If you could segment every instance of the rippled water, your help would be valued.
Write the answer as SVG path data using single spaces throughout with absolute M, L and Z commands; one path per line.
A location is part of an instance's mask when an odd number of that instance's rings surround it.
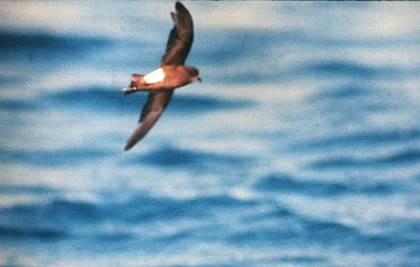
M 195 41 L 188 63 L 200 67 L 203 82 L 177 90 L 170 106 L 148 136 L 130 152 L 123 152 L 124 143 L 135 127 L 145 94 L 123 96 L 119 90 L 128 84 L 131 72 L 145 73 L 158 65 L 171 25 L 169 14 L 174 5 L 167 2 L 0 2 L 0 120 L 2 127 L 0 134 L 0 265 L 5 266 L 420 266 L 420 29 L 420 3 L 299 3 L 199 2 L 186 4 L 195 18 Z

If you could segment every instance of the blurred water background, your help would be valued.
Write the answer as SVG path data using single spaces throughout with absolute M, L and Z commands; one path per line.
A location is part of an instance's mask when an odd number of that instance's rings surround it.
M 200 68 L 203 81 L 178 90 L 164 115 L 144 140 L 128 153 L 123 153 L 123 146 L 136 125 L 145 94 L 122 96 L 120 89 L 128 85 L 131 73 L 145 73 L 158 66 L 172 24 L 168 13 L 173 9 L 173 2 L 74 1 L 16 2 L 1 1 L 0 6 L 0 171 L 0 266 L 420 266 L 420 2 L 391 3 L 203 2 L 186 3 L 195 21 L 195 42 L 187 63 Z

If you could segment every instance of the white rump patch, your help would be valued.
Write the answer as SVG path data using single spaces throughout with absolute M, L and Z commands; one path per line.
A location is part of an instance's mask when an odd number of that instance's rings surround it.
M 151 72 L 144 76 L 144 81 L 149 84 L 151 84 L 163 81 L 165 77 L 165 74 L 162 68 L 159 68 Z

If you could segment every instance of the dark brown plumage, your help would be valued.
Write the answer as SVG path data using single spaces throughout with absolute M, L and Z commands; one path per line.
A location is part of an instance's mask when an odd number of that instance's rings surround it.
M 187 56 L 191 48 L 193 41 L 193 23 L 192 18 L 188 10 L 178 1 L 175 6 L 176 13 L 171 12 L 171 16 L 174 23 L 174 26 L 169 35 L 168 41 L 167 41 L 165 54 L 161 60 L 161 65 L 184 65 Z
M 144 137 L 157 121 L 169 103 L 175 89 L 195 81 L 201 81 L 198 70 L 194 67 L 184 66 L 185 61 L 191 48 L 193 41 L 193 22 L 190 14 L 183 4 L 179 2 L 175 4 L 176 13 L 171 12 L 171 16 L 175 26 L 171 30 L 166 46 L 166 50 L 161 59 L 160 68 L 146 75 L 133 74 L 129 88 L 123 89 L 124 94 L 128 94 L 141 91 L 149 91 L 148 99 L 142 110 L 139 122 L 139 126 L 133 133 L 129 139 L 124 149 L 127 150 L 131 148 Z

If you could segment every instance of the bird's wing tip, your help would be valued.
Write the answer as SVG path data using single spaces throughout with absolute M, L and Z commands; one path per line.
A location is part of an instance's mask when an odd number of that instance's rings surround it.
M 181 9 L 186 9 L 184 5 L 179 1 L 178 0 L 175 4 L 175 8 L 176 10 Z
M 129 150 L 133 147 L 134 147 L 135 143 L 136 145 L 139 140 L 133 141 L 131 137 L 127 142 L 124 148 L 124 151 L 128 151 Z

